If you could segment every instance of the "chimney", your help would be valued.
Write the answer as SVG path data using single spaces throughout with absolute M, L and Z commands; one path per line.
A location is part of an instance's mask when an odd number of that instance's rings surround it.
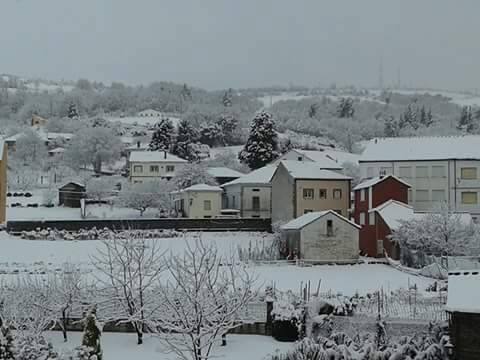
M 139 149 L 141 146 L 141 142 L 139 141 L 137 141 L 137 148 Z
M 167 152 L 165 149 L 164 154 L 164 159 L 167 159 Z

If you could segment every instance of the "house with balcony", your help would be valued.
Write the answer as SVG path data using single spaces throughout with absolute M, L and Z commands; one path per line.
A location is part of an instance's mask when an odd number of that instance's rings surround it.
M 131 183 L 141 183 L 145 181 L 159 179 L 169 179 L 175 176 L 179 169 L 180 169 L 188 163 L 187 161 L 165 151 L 136 151 L 130 153 L 128 164 L 129 172 L 129 179 Z
M 270 182 L 277 165 L 271 164 L 253 171 L 225 184 L 221 185 L 224 190 L 223 208 L 226 209 L 238 210 L 240 217 L 253 218 L 271 218 L 271 184 Z
M 408 201 L 416 212 L 432 211 L 441 202 L 446 202 L 453 212 L 469 212 L 475 221 L 480 215 L 480 135 L 466 135 L 464 136 L 414 137 L 394 138 L 383 138 L 371 140 L 367 145 L 359 161 L 361 178 L 369 179 L 383 175 L 394 175 L 411 185 L 408 195 Z
M 289 221 L 310 212 L 318 212 L 326 210 L 335 210 L 338 214 L 349 218 L 350 202 L 351 178 L 340 173 L 329 170 L 322 169 L 319 164 L 315 162 L 311 162 L 287 160 L 282 160 L 279 164 L 271 179 L 272 199 L 272 223 Z
M 197 184 L 176 192 L 172 193 L 176 212 L 183 217 L 195 219 L 208 218 L 213 218 L 219 216 L 221 212 L 222 188 L 205 184 Z

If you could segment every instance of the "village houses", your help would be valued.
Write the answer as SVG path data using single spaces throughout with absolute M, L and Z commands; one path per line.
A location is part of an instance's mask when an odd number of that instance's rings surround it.
M 169 179 L 175 176 L 179 169 L 189 162 L 165 151 L 136 151 L 130 153 L 129 160 L 129 169 L 130 173 L 129 178 L 131 183 L 141 183 L 148 180 L 161 179 Z
M 175 211 L 182 217 L 197 219 L 218 217 L 220 215 L 222 206 L 222 188 L 205 184 L 196 184 L 179 191 L 173 193 L 175 207 Z

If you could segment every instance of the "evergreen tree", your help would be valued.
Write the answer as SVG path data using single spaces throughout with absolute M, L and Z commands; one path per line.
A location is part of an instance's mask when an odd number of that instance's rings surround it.
M 68 107 L 68 118 L 73 119 L 75 119 L 79 117 L 79 115 L 76 104 L 72 102 L 71 102 Z
M 235 132 L 238 126 L 238 120 L 232 115 L 226 114 L 222 114 L 219 119 L 216 123 L 220 127 L 221 131 L 221 139 L 224 145 L 234 145 L 236 136 Z
M 186 101 L 187 100 L 191 100 L 192 98 L 191 90 L 188 88 L 187 84 L 184 84 L 181 91 L 181 96 L 182 100 Z
M 239 154 L 239 160 L 247 165 L 252 169 L 257 169 L 264 166 L 277 158 L 279 154 L 278 149 L 278 137 L 276 132 L 274 129 L 274 123 L 272 115 L 268 112 L 262 111 L 255 116 L 252 122 L 248 139 L 243 149 Z
M 399 131 L 397 122 L 395 120 L 394 116 L 390 115 L 384 119 L 384 133 L 386 137 L 396 137 L 399 135 Z
M 459 130 L 468 133 L 473 133 L 476 129 L 477 127 L 474 120 L 471 107 L 469 106 L 465 106 L 463 107 L 462 108 L 460 118 L 458 119 L 457 128 Z
M 223 144 L 223 132 L 221 127 L 216 123 L 212 124 L 203 124 L 200 129 L 200 142 L 208 145 L 212 147 L 218 146 Z
M 196 152 L 194 145 L 198 137 L 196 132 L 194 128 L 190 124 L 187 120 L 181 120 L 178 126 L 178 132 L 176 141 L 172 152 L 176 155 L 180 157 L 189 161 L 194 161 L 198 160 L 198 155 Z
M 427 116 L 425 125 L 426 127 L 430 127 L 433 123 L 434 122 L 433 120 L 433 116 L 431 111 L 431 107 L 427 113 Z
M 172 122 L 168 119 L 163 119 L 158 123 L 156 124 L 154 132 L 148 148 L 149 151 L 169 151 L 172 145 L 174 134 L 174 128 Z
M 424 106 L 422 106 L 420 110 L 420 124 L 424 125 L 425 126 L 427 122 L 427 113 Z
M 355 115 L 354 114 L 355 111 L 353 106 L 354 102 L 352 98 L 341 98 L 339 104 L 337 108 L 337 116 L 340 118 L 351 118 Z
M 231 88 L 226 91 L 225 92 L 223 96 L 222 101 L 224 107 L 231 107 L 232 105 L 233 94 L 233 90 Z
M 315 103 L 311 105 L 309 109 L 308 114 L 310 118 L 314 118 L 318 112 L 318 107 L 319 107 L 317 103 Z
M 407 107 L 407 108 L 403 114 L 403 119 L 405 123 L 410 125 L 413 129 L 417 130 L 419 127 L 418 111 L 417 107 L 415 103 L 410 103 Z
M 101 329 L 97 321 L 96 314 L 96 310 L 94 306 L 88 313 L 84 320 L 84 329 L 82 341 L 82 347 L 87 348 L 89 353 L 88 359 L 95 360 L 102 360 L 103 353 L 101 347 L 100 339 L 101 335 Z

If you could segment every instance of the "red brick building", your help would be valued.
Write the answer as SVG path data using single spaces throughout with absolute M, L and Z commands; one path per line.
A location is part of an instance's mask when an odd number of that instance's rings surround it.
M 365 181 L 354 188 L 354 198 L 355 202 L 354 209 L 354 221 L 361 226 L 359 243 L 360 253 L 365 256 L 376 257 L 383 257 L 385 249 L 389 255 L 395 258 L 398 257 L 398 252 L 393 248 L 391 243 L 386 236 L 390 233 L 390 229 L 376 211 L 372 211 L 391 199 L 404 204 L 408 204 L 408 192 L 410 185 L 402 180 L 392 175 L 373 178 Z

